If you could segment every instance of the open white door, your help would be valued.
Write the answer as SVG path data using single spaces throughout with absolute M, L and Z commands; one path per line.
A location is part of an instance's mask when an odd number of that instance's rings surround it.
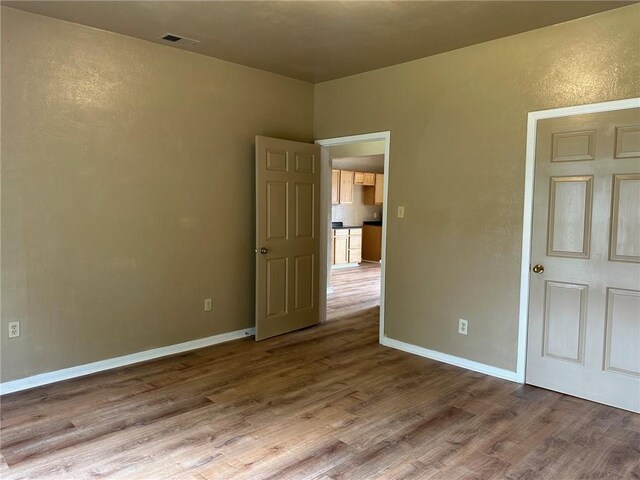
M 320 146 L 256 135 L 256 340 L 260 340 L 319 323 L 320 191 Z
M 526 382 L 531 384 L 640 413 L 640 109 L 623 110 L 546 119 L 538 121 L 537 134 L 533 228 L 531 258 L 530 302 Z

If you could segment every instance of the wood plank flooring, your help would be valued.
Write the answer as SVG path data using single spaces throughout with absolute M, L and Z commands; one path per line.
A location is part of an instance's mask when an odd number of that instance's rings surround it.
M 504 381 L 380 346 L 377 342 L 379 264 L 334 272 L 334 291 L 329 302 L 328 323 L 261 342 L 244 339 L 156 361 L 4 396 L 1 405 L 1 441 L 0 476 L 4 479 L 34 478 L 213 479 L 559 479 L 640 478 L 640 416 L 545 390 Z

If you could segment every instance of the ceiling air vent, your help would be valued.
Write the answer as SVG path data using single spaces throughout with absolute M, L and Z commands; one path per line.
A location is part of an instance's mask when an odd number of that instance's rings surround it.
M 168 33 L 159 38 L 163 41 L 170 44 L 184 46 L 194 46 L 200 42 L 200 41 L 177 35 L 170 33 Z

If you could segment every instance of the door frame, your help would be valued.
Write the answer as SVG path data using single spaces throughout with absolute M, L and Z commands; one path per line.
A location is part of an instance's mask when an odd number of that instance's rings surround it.
M 535 155 L 537 124 L 538 120 L 584 114 L 605 112 L 635 108 L 640 108 L 640 97 L 589 104 L 529 112 L 527 123 L 526 152 L 524 188 L 524 201 L 521 270 L 517 361 L 516 374 L 516 382 L 525 383 L 526 377 L 527 342 L 530 285 L 530 267 L 531 255 L 533 208 L 535 164 Z
M 317 140 L 314 142 L 322 147 L 320 167 L 321 181 L 320 204 L 320 240 L 321 244 L 320 261 L 320 283 L 319 288 L 321 288 L 319 305 L 320 309 L 320 322 L 326 322 L 327 304 L 327 282 L 329 269 L 328 264 L 327 247 L 329 240 L 331 217 L 331 171 L 329 147 L 354 143 L 385 141 L 384 161 L 383 207 L 382 212 L 382 240 L 381 263 L 380 307 L 379 322 L 379 340 L 381 344 L 384 337 L 385 272 L 386 268 L 387 223 L 389 167 L 390 130 L 371 133 Z

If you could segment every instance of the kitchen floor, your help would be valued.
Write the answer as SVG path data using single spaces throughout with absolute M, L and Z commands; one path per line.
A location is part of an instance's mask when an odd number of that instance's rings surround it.
M 328 295 L 327 304 L 327 321 L 339 320 L 361 314 L 367 310 L 367 315 L 378 317 L 380 301 L 381 263 L 362 262 L 358 267 L 331 269 L 331 284 L 334 292 Z

